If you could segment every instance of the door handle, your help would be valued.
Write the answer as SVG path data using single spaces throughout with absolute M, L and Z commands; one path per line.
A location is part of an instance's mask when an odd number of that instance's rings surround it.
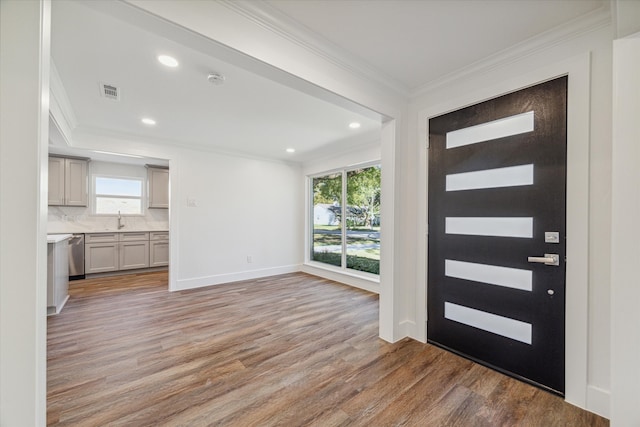
M 528 262 L 535 263 L 542 263 L 546 265 L 560 266 L 559 265 L 559 255 L 557 254 L 544 254 L 544 257 L 528 257 Z

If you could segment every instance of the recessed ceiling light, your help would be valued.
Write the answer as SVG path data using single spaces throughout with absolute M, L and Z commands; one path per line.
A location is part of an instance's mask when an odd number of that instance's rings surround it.
M 349 128 L 353 129 L 357 129 L 361 127 L 361 124 L 358 122 L 352 122 L 349 124 Z
M 179 62 L 174 58 L 170 56 L 166 55 L 159 55 L 157 58 L 160 63 L 168 67 L 172 67 L 173 68 L 178 66 Z
M 156 121 L 150 118 L 145 118 L 147 117 L 143 118 L 140 121 L 146 125 L 152 126 L 156 124 Z
M 295 151 L 295 149 L 293 148 L 287 148 L 286 151 L 288 153 L 294 153 Z

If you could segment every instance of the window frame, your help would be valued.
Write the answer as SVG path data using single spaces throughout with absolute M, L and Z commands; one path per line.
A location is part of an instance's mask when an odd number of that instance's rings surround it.
M 109 198 L 130 199 L 135 200 L 140 199 L 140 213 L 122 213 L 121 216 L 134 217 L 140 217 L 145 216 L 146 184 L 146 178 L 139 176 L 117 175 L 95 173 L 91 175 L 91 190 L 90 194 L 91 212 L 93 216 L 118 216 L 118 213 L 103 213 L 97 212 L 97 198 L 100 197 Z M 115 195 L 102 195 L 97 193 L 96 186 L 96 182 L 98 178 L 104 178 L 124 180 L 137 181 L 141 183 L 141 196 Z
M 307 175 L 307 198 L 306 196 L 308 226 L 306 227 L 305 264 L 315 267 L 338 272 L 352 276 L 361 277 L 370 280 L 379 281 L 381 275 L 347 267 L 347 227 L 346 223 L 347 197 L 347 172 L 377 166 L 379 166 L 382 174 L 382 161 L 380 159 L 327 170 L 320 172 Z M 312 256 L 314 251 L 314 195 L 313 182 L 315 178 L 327 176 L 333 174 L 340 174 L 342 178 L 341 184 L 342 188 L 341 193 L 341 264 L 339 267 L 331 264 L 313 260 Z M 379 239 L 382 246 L 382 232 Z M 382 231 L 382 220 L 381 222 L 380 231 Z M 380 185 L 382 188 L 382 178 Z

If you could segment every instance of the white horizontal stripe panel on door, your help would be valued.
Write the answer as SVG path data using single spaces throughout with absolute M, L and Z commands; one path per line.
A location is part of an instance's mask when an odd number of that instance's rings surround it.
M 480 189 L 508 187 L 532 185 L 534 177 L 533 164 L 524 165 L 493 169 L 481 170 L 477 171 L 452 174 L 446 175 L 446 191 L 456 191 Z
M 533 238 L 533 218 L 529 217 L 445 217 L 445 234 L 451 234 L 468 235 L 489 236 L 504 237 Z
M 527 291 L 532 291 L 532 271 L 506 267 L 445 259 L 445 276 L 483 283 Z
M 445 318 L 460 323 L 525 343 L 530 345 L 532 338 L 532 325 L 528 323 L 513 319 L 478 310 L 449 302 L 445 302 Z
M 530 111 L 496 120 L 449 132 L 446 135 L 446 148 L 449 149 L 510 136 L 526 133 L 534 130 L 534 112 Z

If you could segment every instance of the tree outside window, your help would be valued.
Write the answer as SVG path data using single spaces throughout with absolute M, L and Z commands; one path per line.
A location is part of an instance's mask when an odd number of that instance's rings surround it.
M 380 228 L 381 170 L 379 165 L 348 170 L 313 178 L 313 245 L 311 253 L 311 260 L 324 263 L 374 274 L 379 274 L 380 249 Z

